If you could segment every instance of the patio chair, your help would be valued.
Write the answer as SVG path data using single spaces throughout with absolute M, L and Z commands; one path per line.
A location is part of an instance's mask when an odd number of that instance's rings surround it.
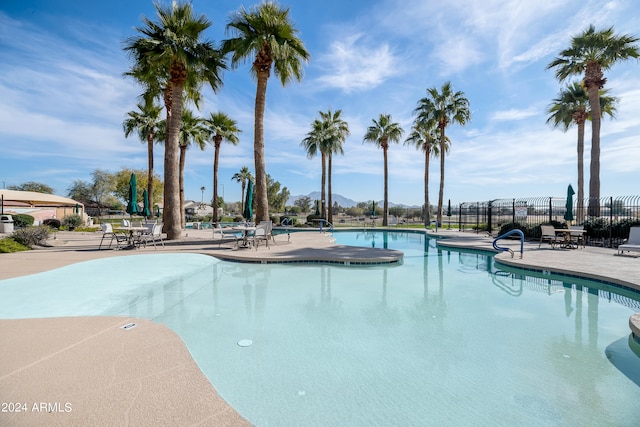
M 150 233 L 143 234 L 143 238 L 145 247 L 151 241 L 155 249 L 157 250 L 156 242 L 160 242 L 163 248 L 164 246 L 164 240 L 162 234 L 162 224 L 151 224 L 152 228 Z
M 113 228 L 111 223 L 102 223 L 100 227 L 103 233 L 99 247 L 100 251 L 104 238 L 110 238 L 109 248 L 111 248 L 112 243 L 115 238 L 117 247 L 115 248 L 119 249 L 120 242 L 124 242 L 128 243 L 128 236 L 124 233 L 118 232 L 114 232 Z
M 584 226 L 571 226 L 569 227 L 570 233 L 570 240 L 571 244 L 577 246 L 575 247 L 579 247 L 581 244 L 584 249 L 585 245 L 585 236 L 583 232 L 582 231 L 584 230 Z M 573 231 L 575 230 L 581 230 L 579 231 Z
M 618 254 L 620 255 L 625 251 L 629 251 L 640 252 L 640 227 L 631 227 L 630 229 L 629 236 L 626 243 L 618 246 Z
M 260 241 L 264 240 L 267 248 L 269 249 L 269 240 L 271 237 L 271 224 L 268 220 L 264 222 L 262 222 L 256 226 L 256 229 L 252 237 L 252 242 L 257 251 Z
M 541 225 L 541 236 L 539 244 L 539 249 L 543 241 L 547 241 L 550 245 L 551 244 L 553 249 L 555 249 L 555 244 L 561 243 L 561 241 L 556 234 L 554 227 L 550 225 Z

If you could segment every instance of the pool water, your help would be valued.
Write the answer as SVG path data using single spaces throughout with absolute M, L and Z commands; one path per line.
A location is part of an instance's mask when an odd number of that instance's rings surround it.
M 640 415 L 640 358 L 630 349 L 628 316 L 640 310 L 639 295 L 605 285 L 552 275 L 525 275 L 496 268 L 489 254 L 438 249 L 434 241 L 418 233 L 336 232 L 336 243 L 401 249 L 405 254 L 403 265 L 363 267 L 309 264 L 277 265 L 230 263 L 202 255 L 176 254 L 138 255 L 91 261 L 36 275 L 0 281 L 0 318 L 99 315 L 138 316 L 166 324 L 181 336 L 201 369 L 225 400 L 257 426 L 429 425 L 598 425 L 637 426 Z M 95 271 L 110 271 L 110 278 L 96 277 Z M 237 345 L 242 340 L 252 340 L 250 347 Z

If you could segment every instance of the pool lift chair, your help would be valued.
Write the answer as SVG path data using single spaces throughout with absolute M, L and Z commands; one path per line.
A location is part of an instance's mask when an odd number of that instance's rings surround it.
M 114 231 L 111 223 L 106 222 L 101 224 L 101 230 L 103 233 L 99 247 L 100 251 L 103 241 L 106 237 L 110 237 L 109 249 L 111 246 L 114 239 L 116 240 L 116 249 L 120 248 L 119 244 L 122 242 L 128 243 L 128 236 L 123 233 Z

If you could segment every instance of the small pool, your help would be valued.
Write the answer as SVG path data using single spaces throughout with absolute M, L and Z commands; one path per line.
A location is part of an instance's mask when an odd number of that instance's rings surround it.
M 200 367 L 221 394 L 239 412 L 257 426 L 427 425 L 600 425 L 637 426 L 640 414 L 640 357 L 634 353 L 628 325 L 629 316 L 640 309 L 640 296 L 608 285 L 553 275 L 523 274 L 496 268 L 490 254 L 438 249 L 433 240 L 418 232 L 334 232 L 337 243 L 401 249 L 405 254 L 403 265 L 363 267 L 309 264 L 268 265 L 223 262 L 204 255 L 176 254 L 132 255 L 82 263 L 41 274 L 0 281 L 0 318 L 94 315 L 137 316 L 164 323 L 181 336 Z M 96 277 L 96 270 L 111 273 Z

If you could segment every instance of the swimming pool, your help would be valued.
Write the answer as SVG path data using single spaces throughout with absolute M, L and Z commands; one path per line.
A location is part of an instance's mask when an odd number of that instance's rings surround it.
M 640 415 L 640 359 L 630 349 L 628 319 L 639 308 L 638 296 L 601 284 L 551 275 L 527 276 L 496 269 L 489 254 L 439 249 L 424 234 L 399 232 L 384 234 L 366 232 L 334 233 L 337 243 L 394 248 L 406 253 L 402 266 L 348 267 L 332 265 L 271 265 L 222 262 L 207 256 L 180 254 L 137 255 L 91 261 L 32 276 L 0 281 L 0 318 L 94 315 L 137 316 L 164 323 L 178 333 L 221 396 L 255 425 L 595 425 L 636 425 Z M 254 341 L 248 348 L 236 345 L 243 338 Z M 111 271 L 109 278 L 96 277 L 95 271 Z

